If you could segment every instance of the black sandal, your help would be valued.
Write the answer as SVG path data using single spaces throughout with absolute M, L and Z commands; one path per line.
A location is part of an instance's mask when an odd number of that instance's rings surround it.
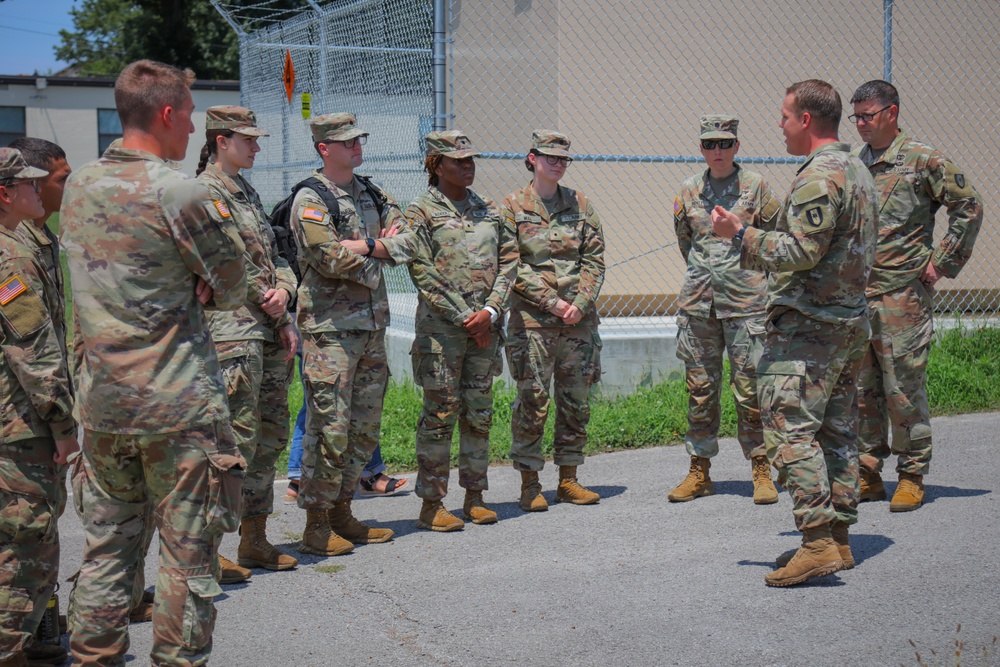
M 407 485 L 409 481 L 405 478 L 401 479 L 390 477 L 381 472 L 369 478 L 363 477 L 359 479 L 359 483 L 362 495 L 390 496 L 403 492 L 400 490 Z M 383 477 L 385 480 L 384 490 L 379 491 L 376 487 Z

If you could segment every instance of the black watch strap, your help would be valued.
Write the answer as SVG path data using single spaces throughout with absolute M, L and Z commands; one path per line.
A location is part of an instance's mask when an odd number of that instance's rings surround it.
M 746 228 L 746 226 L 744 226 L 732 237 L 731 242 L 732 246 L 737 249 L 740 249 Z
M 371 256 L 375 250 L 376 246 L 376 241 L 372 238 L 367 238 L 366 241 L 368 251 L 365 256 Z

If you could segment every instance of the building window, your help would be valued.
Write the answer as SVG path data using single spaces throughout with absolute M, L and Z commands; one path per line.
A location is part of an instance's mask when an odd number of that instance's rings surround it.
M 25 111 L 24 107 L 16 107 L 0 106 L 0 147 L 6 147 L 12 141 L 26 136 L 26 132 Z
M 98 128 L 99 156 L 103 154 L 112 142 L 122 136 L 122 126 L 116 109 L 98 109 Z

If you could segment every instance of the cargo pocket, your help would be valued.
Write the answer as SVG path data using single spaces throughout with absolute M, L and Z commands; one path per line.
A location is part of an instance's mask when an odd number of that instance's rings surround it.
M 502 329 L 498 329 L 496 332 L 498 339 L 495 352 L 491 374 L 494 377 L 502 376 L 504 363 L 504 351 L 506 348 L 506 338 Z
M 205 506 L 206 518 L 206 530 L 217 533 L 234 532 L 240 525 L 242 489 L 246 464 L 241 456 L 229 454 L 214 453 L 208 454 L 209 466 L 209 488 Z
M 758 397 L 762 420 L 765 429 L 780 431 L 785 430 L 784 415 L 793 412 L 798 412 L 802 405 L 802 396 L 806 366 L 805 361 L 762 361 L 756 370 Z
M 213 602 L 215 596 L 220 595 L 223 591 L 213 575 L 202 575 L 187 578 L 188 594 L 184 609 L 183 628 L 185 647 L 192 651 L 199 652 L 210 642 L 215 622 L 216 612 Z
M 933 334 L 933 327 L 932 320 L 928 319 L 923 323 L 903 331 L 893 336 L 891 340 L 893 358 L 898 359 L 913 354 L 921 352 L 924 348 L 930 344 Z
M 18 494 L 0 489 L 0 533 L 8 537 L 10 542 L 18 544 L 38 544 L 51 542 L 55 527 L 52 503 L 46 499 Z
M 815 456 L 820 452 L 819 448 L 808 445 L 798 445 L 796 446 L 780 445 L 772 461 L 772 465 L 778 472 L 782 485 L 786 480 L 786 472 L 791 465 L 811 458 Z
M 505 346 L 505 355 L 507 359 L 508 368 L 515 383 L 524 380 L 527 374 L 525 370 L 530 369 L 530 350 L 528 338 L 526 331 L 521 330 L 508 334 Z
M 688 315 L 682 313 L 677 315 L 676 320 L 677 329 L 676 346 L 676 354 L 677 358 L 687 363 L 695 364 L 699 363 L 699 356 L 696 352 L 691 338 L 690 323 L 690 319 Z
M 763 351 L 764 341 L 766 334 L 766 326 L 763 318 L 752 317 L 747 319 L 746 326 L 748 339 L 747 342 L 747 348 L 744 360 L 743 369 L 748 375 L 753 374 L 760 362 Z
M 432 390 L 443 388 L 446 384 L 443 374 L 447 371 L 443 365 L 443 348 L 439 341 L 427 336 L 418 335 L 411 347 L 411 360 L 414 383 L 422 388 Z
M 601 358 L 603 343 L 599 334 L 595 329 L 592 334 L 591 356 L 588 368 L 589 372 L 589 382 L 592 384 L 600 383 L 602 376 L 602 369 Z

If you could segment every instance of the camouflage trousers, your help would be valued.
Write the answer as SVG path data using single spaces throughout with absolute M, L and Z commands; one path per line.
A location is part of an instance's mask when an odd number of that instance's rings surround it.
M 763 353 L 757 368 L 757 382 L 767 456 L 778 472 L 778 480 L 791 495 L 796 526 L 800 531 L 820 527 L 837 520 L 851 525 L 856 522 L 859 497 L 859 468 L 856 433 L 858 418 L 856 382 L 868 336 L 867 326 L 837 325 L 812 319 L 797 311 L 784 309 L 769 315 Z
M 416 451 L 418 466 L 416 494 L 426 500 L 436 501 L 446 497 L 450 472 L 450 456 L 455 423 L 459 422 L 459 483 L 462 488 L 477 491 L 488 490 L 489 438 L 493 414 L 493 379 L 502 372 L 501 335 L 498 329 L 491 338 L 491 346 L 479 349 L 472 338 L 463 334 L 458 335 L 417 333 L 411 351 L 414 382 L 423 388 L 423 407 L 416 430 Z
M 738 419 L 738 439 L 746 459 L 765 455 L 764 443 L 758 403 L 755 371 L 761 352 L 765 327 L 763 314 L 736 318 L 718 319 L 714 315 L 706 317 L 678 315 L 677 357 L 685 362 L 686 380 L 689 395 L 688 420 L 689 428 L 684 439 L 688 455 L 709 458 L 714 457 L 719 452 L 718 435 L 721 418 L 720 402 L 723 366 L 723 352 L 727 353 L 730 360 L 730 386 L 734 396 Z
M 57 523 L 65 506 L 65 468 L 52 463 L 55 447 L 52 438 L 29 438 L 0 445 L 0 660 L 24 649 L 37 628 L 48 601 L 54 591 L 58 573 L 60 548 Z
M 600 353 L 602 345 L 596 328 L 586 327 L 555 329 L 531 328 L 508 330 L 506 349 L 509 368 L 517 387 L 517 397 L 512 406 L 512 435 L 511 456 L 515 470 L 536 471 L 543 469 L 542 439 L 549 408 L 549 389 L 554 383 L 555 405 L 554 464 L 561 466 L 579 466 L 585 461 L 583 453 L 587 440 L 587 427 L 590 417 L 590 389 L 601 377 Z
M 885 460 L 893 453 L 898 455 L 897 471 L 921 475 L 929 471 L 932 449 L 930 418 L 926 384 L 926 370 L 933 330 L 932 318 L 933 298 L 931 291 L 917 279 L 905 288 L 868 300 L 869 316 L 873 334 L 864 359 L 859 379 L 859 449 L 862 465 L 870 471 L 881 471 Z
M 351 498 L 364 466 L 369 462 L 378 442 L 384 398 L 389 375 L 384 339 L 385 330 L 371 331 L 342 331 L 311 334 L 303 331 L 303 377 L 307 415 L 303 446 L 302 472 L 298 500 L 299 507 L 308 510 L 332 509 L 335 502 Z
M 153 510 L 160 545 L 153 620 L 152 665 L 207 665 L 216 615 L 213 598 L 222 592 L 213 572 L 221 536 L 239 526 L 240 493 L 245 464 L 238 452 L 228 423 L 219 423 L 167 434 L 151 435 L 121 435 L 84 430 L 83 451 L 73 470 L 73 500 L 86 536 L 83 559 L 73 596 L 71 648 L 75 665 L 124 666 L 128 645 L 128 617 L 138 565 L 146 544 L 148 512 Z
M 277 461 L 287 442 L 289 417 L 287 396 L 295 361 L 283 361 L 286 352 L 279 343 L 255 340 L 216 343 L 225 380 L 233 431 L 238 447 L 247 464 L 243 490 L 243 519 L 273 511 L 273 488 Z

